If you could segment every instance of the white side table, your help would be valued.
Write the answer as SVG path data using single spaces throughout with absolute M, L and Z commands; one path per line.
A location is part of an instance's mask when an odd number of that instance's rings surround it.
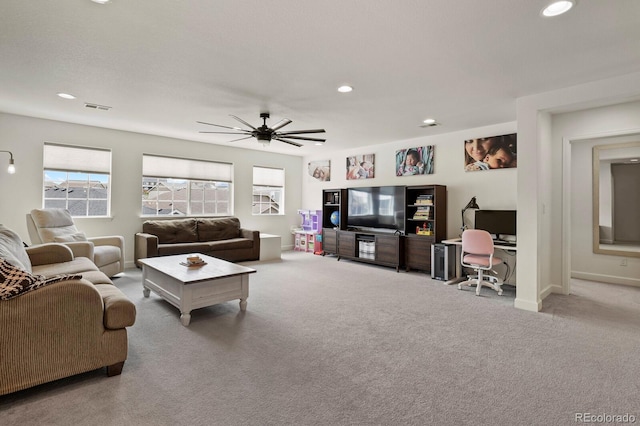
M 271 234 L 260 233 L 260 261 L 266 260 L 281 259 L 281 236 L 277 235 Z

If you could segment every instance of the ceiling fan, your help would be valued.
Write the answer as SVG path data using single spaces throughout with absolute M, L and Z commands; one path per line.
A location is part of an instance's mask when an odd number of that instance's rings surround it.
M 263 120 L 263 126 L 255 127 L 235 115 L 230 115 L 235 119 L 251 129 L 251 130 L 238 127 L 233 127 L 197 121 L 197 123 L 235 130 L 235 132 L 215 131 L 201 131 L 198 133 L 209 133 L 226 134 L 243 135 L 243 137 L 229 141 L 232 142 L 251 138 L 255 138 L 260 142 L 267 145 L 272 140 L 280 141 L 298 147 L 304 146 L 294 140 L 317 142 L 315 144 L 320 144 L 325 143 L 326 139 L 315 138 L 300 136 L 300 134 L 325 133 L 324 129 L 303 130 L 282 132 L 279 130 L 293 121 L 286 119 L 282 119 L 271 128 L 267 126 L 266 121 L 270 116 L 269 112 L 264 112 L 259 115 Z

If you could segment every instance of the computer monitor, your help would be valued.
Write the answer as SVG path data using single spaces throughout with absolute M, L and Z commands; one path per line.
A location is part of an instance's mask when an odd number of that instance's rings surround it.
M 513 239 L 516 235 L 516 210 L 475 210 L 475 229 L 481 229 L 493 234 L 495 239 Z

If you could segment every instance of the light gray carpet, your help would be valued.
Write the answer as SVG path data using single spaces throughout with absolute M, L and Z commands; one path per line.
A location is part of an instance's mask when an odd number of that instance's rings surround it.
M 566 296 L 553 295 L 546 299 L 544 313 L 532 313 L 513 308 L 513 288 L 502 297 L 485 288 L 477 298 L 473 289 L 458 290 L 417 272 L 397 273 L 392 269 L 298 252 L 286 252 L 282 261 L 246 263 L 259 271 L 251 276 L 247 313 L 241 314 L 236 301 L 194 311 L 190 327 L 182 327 L 177 310 L 153 294 L 147 299 L 142 297 L 140 271 L 132 270 L 114 281 L 138 306 L 136 326 L 130 328 L 129 357 L 120 376 L 109 378 L 100 370 L 51 383 L 0 398 L 0 423 L 8 425 L 484 425 L 573 425 L 576 412 L 640 415 L 638 380 L 640 373 L 640 289 L 587 282 L 574 282 L 574 294 Z

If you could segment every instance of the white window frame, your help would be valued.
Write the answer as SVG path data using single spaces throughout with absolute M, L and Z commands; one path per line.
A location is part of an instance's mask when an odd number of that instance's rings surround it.
M 285 215 L 285 169 L 272 167 L 258 166 L 253 165 L 252 211 L 253 215 L 262 216 Z
M 196 216 L 203 217 L 232 216 L 234 211 L 233 194 L 233 165 L 229 163 L 164 156 L 152 154 L 143 154 L 141 207 L 143 217 L 169 217 L 176 216 L 185 217 Z M 156 193 L 155 204 L 155 214 L 145 211 L 145 206 L 149 207 L 154 201 L 146 197 L 154 190 L 159 191 L 160 185 L 165 185 L 167 189 L 164 195 L 170 195 L 170 199 L 160 200 L 159 192 Z M 207 186 L 214 189 L 213 195 L 217 195 L 217 188 L 222 187 L 227 195 L 227 200 L 207 199 Z M 161 204 L 173 205 L 179 205 L 184 208 L 173 209 L 161 215 Z M 214 213 L 204 213 L 206 204 L 214 206 Z M 202 211 L 194 211 L 194 205 L 202 202 Z M 176 192 L 185 190 L 183 197 L 175 198 Z M 191 199 L 202 190 L 202 198 L 197 200 Z M 227 210 L 218 211 L 219 206 L 227 204 Z M 202 189 L 194 188 L 201 185 Z
M 109 217 L 111 204 L 111 150 L 107 149 L 45 142 L 43 146 L 43 193 L 42 204 L 43 208 L 52 207 L 67 208 L 74 217 Z M 98 202 L 106 202 L 106 211 L 102 214 L 91 214 L 91 206 Z M 106 190 L 106 195 L 97 197 L 93 189 L 97 186 Z M 73 203 L 84 203 L 84 214 L 78 214 L 78 207 Z M 56 191 L 56 197 L 48 196 Z M 75 192 L 72 197 L 68 194 Z M 80 191 L 84 191 L 84 197 Z M 60 197 L 60 193 L 65 195 Z

